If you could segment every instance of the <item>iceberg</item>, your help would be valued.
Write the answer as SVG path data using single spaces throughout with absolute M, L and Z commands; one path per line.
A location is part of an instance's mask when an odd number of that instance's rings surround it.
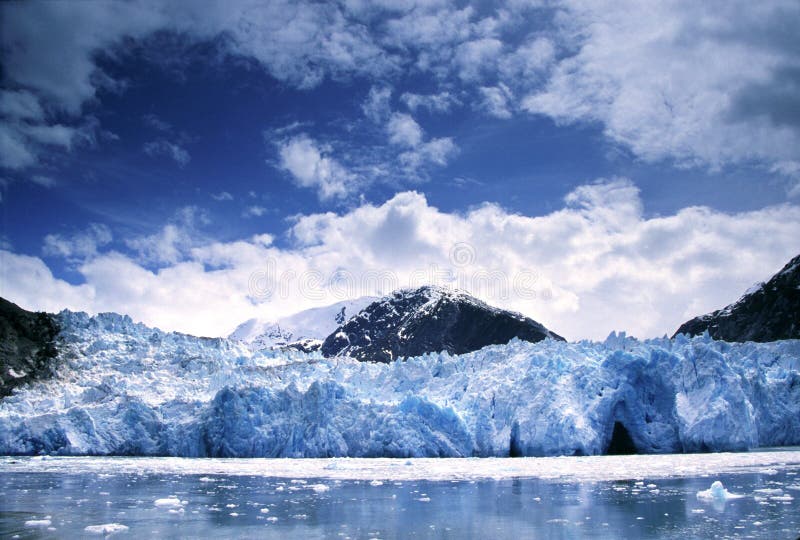
M 89 315 L 65 311 L 58 315 L 61 330 L 58 363 L 54 378 L 28 383 L 0 402 L 0 455 L 127 455 L 201 457 L 409 457 L 533 456 L 738 451 L 760 447 L 800 444 L 800 340 L 765 343 L 728 343 L 711 339 L 708 335 L 641 341 L 614 333 L 604 342 L 564 342 L 548 339 L 534 344 L 517 340 L 461 355 L 435 353 L 381 364 L 290 350 L 253 350 L 244 343 L 220 338 L 201 338 L 153 329 L 116 314 Z
M 724 501 L 732 499 L 742 498 L 743 495 L 731 493 L 724 486 L 721 481 L 718 480 L 713 482 L 709 489 L 699 491 L 696 495 L 697 499 L 717 501 Z

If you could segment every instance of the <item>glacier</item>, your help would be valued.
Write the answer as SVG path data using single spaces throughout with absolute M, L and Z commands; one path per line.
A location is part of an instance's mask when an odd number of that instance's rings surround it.
M 65 311 L 57 315 L 61 329 L 56 376 L 23 386 L 0 402 L 0 455 L 127 455 L 201 457 L 440 457 L 597 455 L 607 453 L 622 435 L 638 453 L 737 451 L 762 447 L 800 444 L 800 340 L 765 343 L 728 343 L 703 336 L 641 341 L 615 333 L 604 342 L 562 342 L 549 339 L 534 344 L 517 340 L 461 355 L 434 353 L 384 364 L 362 362 L 346 357 L 323 358 L 320 354 L 288 350 L 254 350 L 245 343 L 222 338 L 201 338 L 153 329 L 116 314 L 90 315 Z

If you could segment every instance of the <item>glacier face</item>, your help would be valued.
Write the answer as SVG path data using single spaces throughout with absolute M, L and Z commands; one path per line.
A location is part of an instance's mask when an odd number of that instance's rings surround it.
M 464 355 L 432 354 L 387 364 L 364 363 L 345 357 L 330 358 L 293 351 L 254 351 L 241 342 L 160 332 L 119 315 L 61 312 L 60 366 L 54 379 L 28 384 L 0 402 L 0 454 L 106 454 L 240 457 L 383 457 L 548 455 L 599 454 L 607 452 L 616 426 L 622 426 L 638 451 L 651 453 L 740 450 L 763 446 L 800 444 L 800 341 L 731 344 L 704 337 L 644 341 L 613 335 L 603 343 L 543 341 L 536 344 L 517 340 Z

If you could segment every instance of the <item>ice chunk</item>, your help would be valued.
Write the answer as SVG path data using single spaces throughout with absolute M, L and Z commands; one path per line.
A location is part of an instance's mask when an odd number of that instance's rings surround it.
M 125 532 L 129 530 L 129 527 L 125 525 L 117 523 L 107 523 L 109 524 L 92 525 L 85 527 L 84 531 L 91 534 L 96 534 L 109 536 L 110 535 Z
M 712 484 L 708 490 L 702 490 L 696 493 L 697 498 L 700 499 L 722 501 L 733 499 L 742 498 L 744 495 L 735 494 L 728 491 L 724 487 L 721 481 L 716 480 Z
M 34 528 L 41 528 L 48 527 L 52 524 L 50 519 L 40 519 L 38 520 L 28 520 L 24 522 L 25 527 Z
M 318 493 L 321 493 L 326 492 L 330 490 L 330 486 L 323 484 L 315 484 L 310 486 L 309 486 L 312 490 Z
M 169 496 L 171 497 L 156 499 L 153 504 L 158 507 L 171 508 L 179 508 L 185 503 L 178 498 L 174 496 Z

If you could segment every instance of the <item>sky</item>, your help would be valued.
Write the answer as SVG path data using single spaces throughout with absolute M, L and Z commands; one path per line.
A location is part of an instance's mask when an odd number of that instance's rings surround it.
M 800 251 L 800 18 L 797 0 L 754 2 L 511 0 L 506 3 L 398 0 L 313 2 L 97 0 L 90 2 L 3 2 L 0 6 L 0 296 L 32 310 L 116 311 L 152 326 L 200 335 L 224 336 L 249 317 L 269 319 L 350 298 L 430 283 L 467 290 L 492 304 L 522 312 L 569 339 L 602 339 L 615 329 L 642 338 L 671 334 L 684 320 L 730 304 L 752 285 L 767 279 Z

